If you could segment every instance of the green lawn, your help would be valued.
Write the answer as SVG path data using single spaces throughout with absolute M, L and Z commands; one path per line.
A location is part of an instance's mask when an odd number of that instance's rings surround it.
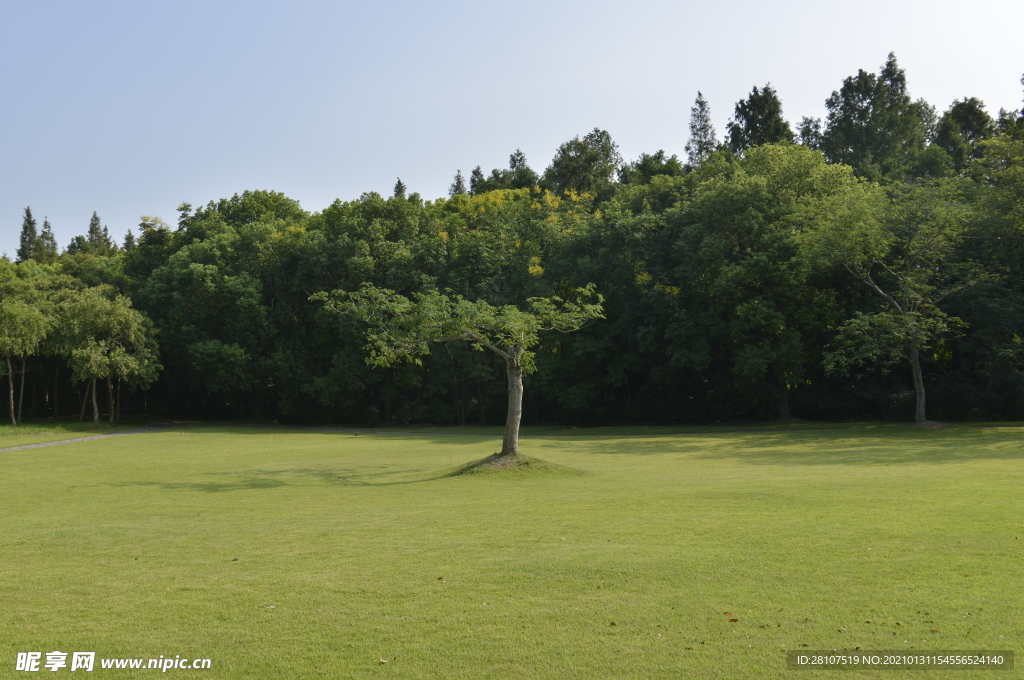
M 847 673 L 785 670 L 786 649 L 1024 649 L 1024 428 L 960 427 L 937 431 L 891 428 L 812 431 L 668 433 L 657 430 L 578 431 L 574 436 L 525 437 L 522 452 L 573 470 L 444 477 L 443 473 L 498 449 L 495 436 L 363 435 L 188 426 L 157 432 L 0 453 L 0 678 L 13 677 L 18 651 L 97 651 L 97 658 L 179 656 L 211 658 L 211 670 L 169 670 L 170 675 L 209 678 L 725 678 L 922 677 L 913 671 Z M 928 678 L 1024 677 L 1015 672 L 930 671 Z M 154 677 L 155 670 L 101 670 L 99 677 Z

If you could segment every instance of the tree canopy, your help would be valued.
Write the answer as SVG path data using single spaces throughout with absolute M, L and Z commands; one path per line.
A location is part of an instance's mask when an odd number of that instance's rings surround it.
M 530 422 L 599 423 L 666 423 L 805 418 L 1020 418 L 1024 403 L 1024 115 L 1015 109 L 990 116 L 982 101 L 965 95 L 942 110 L 912 97 L 907 76 L 891 54 L 879 72 L 860 71 L 842 81 L 828 101 L 825 120 L 803 117 L 792 135 L 775 88 L 758 86 L 736 104 L 724 145 L 715 135 L 709 103 L 700 92 L 692 110 L 685 163 L 667 146 L 626 159 L 608 130 L 596 127 L 556 147 L 543 172 L 533 170 L 521 148 L 509 154 L 507 167 L 445 177 L 446 195 L 428 201 L 398 180 L 383 193 L 369 192 L 310 211 L 279 191 L 248 190 L 198 206 L 182 203 L 173 219 L 143 216 L 119 245 L 96 213 L 82 216 L 83 232 L 60 252 L 40 205 L 10 217 L 22 231 L 16 256 L 0 263 L 0 311 L 11 422 L 40 417 L 116 417 L 123 409 L 212 418 L 261 418 L 292 422 L 509 424 L 509 361 L 522 367 L 522 417 Z M 579 289 L 601 292 L 600 313 L 584 301 Z M 329 298 L 339 315 L 310 295 L 347 290 Z M 557 332 L 552 309 L 562 316 L 575 332 Z
M 794 135 L 788 123 L 782 116 L 782 106 L 776 91 L 769 84 L 760 90 L 755 86 L 747 99 L 736 102 L 734 118 L 728 125 L 728 144 L 733 153 L 739 154 L 751 147 L 767 144 L 787 143 L 794 141 Z
M 401 360 L 421 364 L 421 357 L 430 353 L 429 344 L 467 341 L 476 350 L 488 349 L 505 360 L 508 385 L 507 415 L 501 455 L 518 456 L 519 428 L 522 414 L 523 376 L 535 370 L 533 348 L 540 343 L 542 331 L 569 332 L 579 330 L 586 322 L 603 317 L 601 303 L 603 299 L 591 285 L 573 292 L 580 301 L 564 300 L 556 296 L 527 298 L 524 310 L 512 305 L 494 306 L 483 300 L 469 301 L 460 296 L 448 296 L 436 291 L 416 294 L 412 300 L 393 291 L 364 284 L 357 292 L 336 291 L 312 295 L 310 299 L 324 301 L 328 309 L 338 313 L 349 314 L 366 324 L 367 364 L 388 368 Z

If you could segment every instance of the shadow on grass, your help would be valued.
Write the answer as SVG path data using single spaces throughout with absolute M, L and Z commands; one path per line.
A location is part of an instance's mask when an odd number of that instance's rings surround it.
M 958 463 L 976 460 L 1024 460 L 1024 428 L 987 429 L 967 427 L 956 427 L 950 429 L 929 431 L 912 428 L 894 428 L 882 430 L 849 430 L 845 431 L 742 434 L 722 434 L 681 435 L 658 440 L 642 439 L 620 440 L 616 442 L 588 441 L 586 452 L 609 455 L 623 454 L 634 455 L 680 454 L 697 459 L 710 460 L 732 460 L 757 465 L 889 465 Z
M 521 438 L 568 437 L 574 438 L 605 437 L 632 437 L 732 433 L 777 433 L 806 431 L 899 428 L 897 423 L 837 423 L 797 422 L 791 423 L 768 422 L 764 423 L 699 425 L 643 426 L 628 425 L 620 426 L 578 427 L 543 425 L 524 425 L 520 431 Z M 233 423 L 214 423 L 188 422 L 160 426 L 169 430 L 188 430 L 196 433 L 261 435 L 270 433 L 300 435 L 316 434 L 346 437 L 370 437 L 389 440 L 407 440 L 411 437 L 477 438 L 489 440 L 503 436 L 503 426 L 382 426 L 378 427 L 356 426 L 321 427 L 313 426 Z
M 377 442 L 399 442 L 412 446 L 431 445 L 435 446 L 442 445 L 446 447 L 478 445 L 483 442 L 491 442 L 502 434 L 411 432 L 407 433 L 393 432 L 377 432 L 361 431 L 357 434 L 350 431 L 293 428 L 273 426 L 229 426 L 177 425 L 166 429 L 172 433 L 178 432 L 201 435 L 259 436 L 266 437 L 271 435 L 293 437 L 316 435 L 327 437 L 331 444 L 353 441 L 370 440 Z
M 184 491 L 212 493 L 274 489 L 289 486 L 308 486 L 294 481 L 313 480 L 324 486 L 351 486 L 360 487 L 405 485 L 433 481 L 454 476 L 459 473 L 450 468 L 437 471 L 432 471 L 422 468 L 368 472 L 365 468 L 359 469 L 293 468 L 274 470 L 252 470 L 241 474 L 256 475 L 225 482 L 123 482 L 104 485 L 118 487 L 145 487 L 168 491 Z M 240 475 L 236 472 L 213 473 L 227 478 Z
M 253 470 L 252 474 L 315 480 L 325 485 L 334 486 L 383 486 L 419 483 L 445 477 L 444 471 L 432 471 L 424 468 L 388 469 L 379 469 L 376 473 L 365 468 L 354 469 L 324 468 L 292 468 L 276 470 Z M 409 477 L 413 479 L 394 479 L 398 477 Z M 393 481 L 373 481 L 375 480 L 395 480 Z
M 380 469 L 373 471 L 366 468 L 352 469 L 330 468 L 292 468 L 271 470 L 256 469 L 239 472 L 212 473 L 220 476 L 238 478 L 232 481 L 214 482 L 124 482 L 105 485 L 119 487 L 142 487 L 155 488 L 165 491 L 185 491 L 211 493 L 273 489 L 289 486 L 308 486 L 300 482 L 311 480 L 326 486 L 345 486 L 366 487 L 391 486 L 415 484 L 468 475 L 501 475 L 517 479 L 535 475 L 567 474 L 572 475 L 584 474 L 577 470 L 535 459 L 523 457 L 523 463 L 509 469 L 493 469 L 485 464 L 493 457 L 489 457 L 454 467 L 434 471 L 424 468 Z
M 185 491 L 211 493 L 276 489 L 288 486 L 301 486 L 279 478 L 275 479 L 249 477 L 233 481 L 215 482 L 122 482 L 103 485 L 117 487 L 143 487 L 154 488 L 164 491 Z M 314 479 L 326 486 L 382 486 L 398 484 L 409 484 L 439 478 L 443 475 L 436 475 L 426 478 L 392 482 L 376 482 L 370 480 L 391 475 L 409 475 L 410 471 L 373 474 L 360 473 L 351 475 L 340 471 L 323 470 L 315 471 L 296 469 L 292 470 L 260 471 L 261 475 L 276 475 Z M 217 473 L 226 476 L 233 476 L 237 473 Z
M 169 491 L 194 491 L 210 493 L 217 493 L 233 491 L 279 488 L 288 485 L 284 481 L 269 479 L 249 478 L 231 482 L 127 482 L 110 484 L 107 486 L 124 487 L 151 487 Z

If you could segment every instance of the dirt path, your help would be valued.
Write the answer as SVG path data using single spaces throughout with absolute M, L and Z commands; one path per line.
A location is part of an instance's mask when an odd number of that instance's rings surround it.
M 165 429 L 170 426 L 160 425 L 162 426 L 146 426 L 130 430 L 119 432 L 91 435 L 38 443 L 9 447 L 0 448 L 0 452 L 14 451 L 26 449 L 38 448 L 105 438 L 133 434 L 138 434 L 154 432 Z

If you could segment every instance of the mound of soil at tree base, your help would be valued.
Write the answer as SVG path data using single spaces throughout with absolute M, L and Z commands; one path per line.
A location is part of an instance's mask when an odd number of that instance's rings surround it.
M 521 474 L 525 473 L 558 474 L 582 474 L 578 470 L 530 457 L 519 455 L 512 456 L 496 453 L 485 458 L 461 466 L 444 476 L 449 477 L 464 475 L 488 473 L 510 473 Z

